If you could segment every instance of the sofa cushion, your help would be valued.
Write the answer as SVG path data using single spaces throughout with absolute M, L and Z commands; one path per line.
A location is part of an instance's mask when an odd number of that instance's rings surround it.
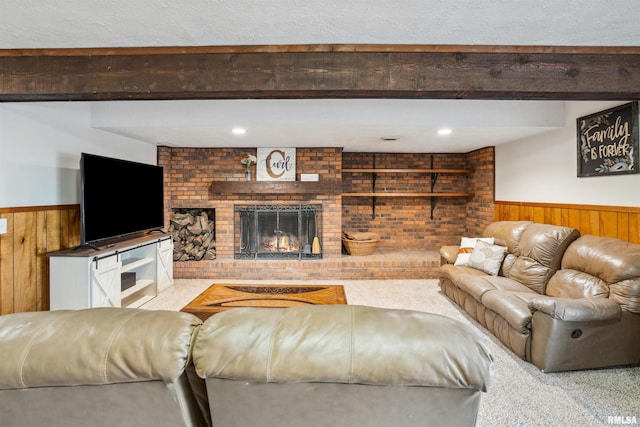
M 491 291 L 496 289 L 488 279 L 487 275 L 478 276 L 474 275 L 463 275 L 465 276 L 460 276 L 456 282 L 454 282 L 459 288 L 480 302 L 484 293 Z
M 189 360 L 192 341 L 202 321 L 192 314 L 170 311 L 152 311 L 122 308 L 95 308 L 75 311 L 69 310 L 20 313 L 0 316 L 0 350 L 3 360 L 0 364 L 0 389 L 57 386 L 90 385 L 156 380 L 175 381 L 183 372 Z
M 509 277 L 522 283 L 539 293 L 544 294 L 547 283 L 553 274 L 559 269 L 562 257 L 568 245 L 580 236 L 576 229 L 546 224 L 535 223 L 528 226 L 522 234 L 520 242 L 520 255 L 509 272 Z
M 443 277 L 449 279 L 453 283 L 459 282 L 462 276 L 486 276 L 486 273 L 476 269 L 470 267 L 462 266 L 455 266 L 452 264 L 445 264 L 440 266 L 438 270 L 439 277 Z
M 600 283 L 600 289 L 603 281 L 609 289 L 609 298 L 617 302 L 625 309 L 633 313 L 640 314 L 640 245 L 617 239 L 586 235 L 579 238 L 568 247 L 562 260 L 562 270 L 574 270 L 582 272 L 593 277 L 590 281 L 585 279 L 581 282 L 575 281 L 571 284 L 575 287 L 583 285 L 593 288 L 593 283 Z M 566 281 L 566 273 L 561 273 L 557 280 Z M 582 292 L 593 292 L 593 289 L 588 289 Z M 579 278 L 585 278 L 581 274 Z
M 497 290 L 514 292 L 525 293 L 530 293 L 537 296 L 537 293 L 521 283 L 509 278 L 498 276 L 485 276 L 485 280 L 490 283 L 493 288 Z
M 513 266 L 518 257 L 513 254 L 509 253 L 507 253 L 502 263 L 499 273 L 500 276 L 503 276 L 508 277 Z
M 471 254 L 468 262 L 468 266 L 482 271 L 490 275 L 497 276 L 507 251 L 507 247 L 503 246 L 489 244 L 481 240 L 478 240 Z
M 563 269 L 557 271 L 550 280 L 546 288 L 546 295 L 554 297 L 571 298 L 577 299 L 595 297 L 602 297 L 607 298 L 609 295 L 609 287 L 605 282 L 597 277 L 581 271 L 570 269 Z
M 495 290 L 484 294 L 481 301 L 484 306 L 497 314 L 507 321 L 510 326 L 519 332 L 525 334 L 530 333 L 530 329 L 532 314 L 528 303 L 541 296 L 534 292 L 518 292 Z

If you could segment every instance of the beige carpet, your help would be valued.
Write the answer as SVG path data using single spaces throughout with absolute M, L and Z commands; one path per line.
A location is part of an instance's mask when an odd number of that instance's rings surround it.
M 474 326 L 493 353 L 495 360 L 495 374 L 488 392 L 482 396 L 478 423 L 478 427 L 515 426 L 571 426 L 586 427 L 620 425 L 620 421 L 634 421 L 640 426 L 640 368 L 623 368 L 544 374 L 532 365 L 519 359 L 506 349 L 489 333 L 461 310 L 440 292 L 436 280 L 399 280 L 333 281 L 322 280 L 317 283 L 343 285 L 349 304 L 416 310 L 437 313 L 463 321 Z M 212 284 L 212 279 L 202 280 L 176 280 L 176 284 L 142 307 L 148 309 L 162 309 L 179 310 Z M 257 283 L 254 281 L 235 281 L 225 280 L 224 283 Z M 281 284 L 292 283 L 287 281 L 268 281 Z

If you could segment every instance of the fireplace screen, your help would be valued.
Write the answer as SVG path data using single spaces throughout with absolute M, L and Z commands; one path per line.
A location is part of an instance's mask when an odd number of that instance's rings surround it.
M 321 241 L 321 219 L 322 205 L 297 205 L 247 205 L 235 206 L 234 210 L 235 224 L 235 258 L 263 258 L 288 259 L 322 258 Z

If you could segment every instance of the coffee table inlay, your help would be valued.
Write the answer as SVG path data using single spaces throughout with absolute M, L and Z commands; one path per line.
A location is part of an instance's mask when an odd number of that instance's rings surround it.
M 208 288 L 187 305 L 181 311 L 194 314 L 203 320 L 219 312 L 238 307 L 287 307 L 303 305 L 341 304 L 347 303 L 343 287 L 338 285 L 258 285 L 214 284 Z

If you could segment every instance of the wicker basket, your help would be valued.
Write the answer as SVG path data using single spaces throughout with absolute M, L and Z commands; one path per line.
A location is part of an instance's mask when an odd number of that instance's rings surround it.
M 378 244 L 379 240 L 352 240 L 343 238 L 342 240 L 348 254 L 352 256 L 360 256 L 369 255 L 373 254 Z

